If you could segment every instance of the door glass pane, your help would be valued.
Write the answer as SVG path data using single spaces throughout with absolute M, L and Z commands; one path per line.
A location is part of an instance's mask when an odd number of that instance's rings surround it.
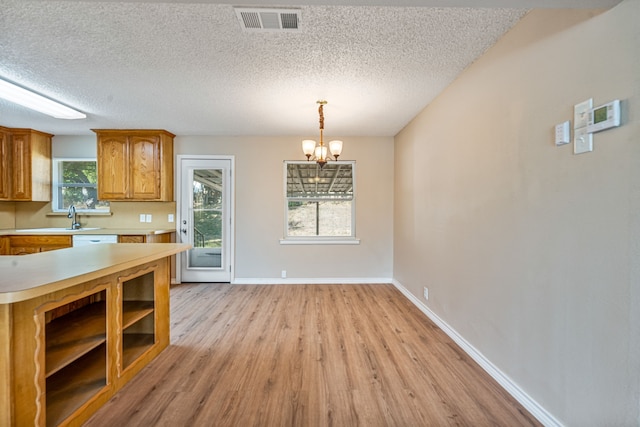
M 221 169 L 195 169 L 193 173 L 192 192 L 192 220 L 193 228 L 192 232 L 193 240 L 192 244 L 193 248 L 189 251 L 189 267 L 216 268 L 222 268 L 222 250 L 223 240 L 222 229 L 223 219 L 222 215 L 223 199 L 223 185 L 222 178 L 223 174 Z

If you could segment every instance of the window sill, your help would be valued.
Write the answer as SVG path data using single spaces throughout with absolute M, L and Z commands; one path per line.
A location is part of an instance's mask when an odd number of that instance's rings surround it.
M 109 212 L 101 212 L 95 211 L 97 212 L 89 211 L 76 211 L 77 215 L 85 217 L 86 216 L 112 216 L 112 212 L 108 211 Z M 68 212 L 66 211 L 52 211 L 54 212 L 50 212 L 46 213 L 46 216 L 68 216 Z
M 280 244 L 283 245 L 360 245 L 360 239 L 356 238 L 340 238 L 328 237 L 306 238 L 292 238 L 288 238 L 280 239 Z

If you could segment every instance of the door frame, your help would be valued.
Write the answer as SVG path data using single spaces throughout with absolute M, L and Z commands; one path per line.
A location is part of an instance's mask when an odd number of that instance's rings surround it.
M 184 154 L 176 156 L 175 194 L 176 206 L 176 242 L 182 242 L 181 224 L 182 222 L 182 208 L 180 205 L 182 201 L 182 160 L 226 160 L 230 161 L 230 178 L 228 199 L 229 205 L 229 243 L 230 283 L 233 283 L 235 278 L 235 175 L 235 155 L 194 155 Z M 176 283 L 182 283 L 182 258 L 181 254 L 176 254 Z

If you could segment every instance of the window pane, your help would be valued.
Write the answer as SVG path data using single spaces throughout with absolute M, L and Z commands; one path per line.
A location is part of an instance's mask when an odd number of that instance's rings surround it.
M 95 160 L 65 160 L 54 163 L 58 169 L 55 171 L 57 178 L 57 184 L 54 190 L 54 209 L 61 210 L 67 210 L 72 203 L 78 210 L 102 210 L 109 211 L 109 202 L 103 202 L 98 200 L 97 195 L 97 173 Z
M 286 213 L 287 225 L 286 236 L 293 237 L 350 237 L 356 235 L 353 229 L 354 209 L 354 162 L 330 162 L 321 168 L 316 162 L 285 162 L 286 170 Z
M 352 201 L 290 201 L 288 205 L 288 236 L 351 236 L 352 212 Z
M 287 164 L 287 197 L 304 198 L 341 199 L 348 199 L 349 200 L 353 198 L 353 179 L 352 164 L 332 163 L 328 163 L 322 169 L 317 163 L 291 163 Z
M 58 188 L 62 197 L 59 198 L 59 208 L 65 210 L 69 208 L 72 203 L 75 206 L 77 210 L 109 210 L 109 203 L 107 202 L 97 200 L 97 190 L 95 186 L 67 187 L 62 187 Z
M 96 161 L 62 161 L 62 183 L 66 184 L 75 183 L 88 183 L 96 185 L 97 181 L 96 168 Z

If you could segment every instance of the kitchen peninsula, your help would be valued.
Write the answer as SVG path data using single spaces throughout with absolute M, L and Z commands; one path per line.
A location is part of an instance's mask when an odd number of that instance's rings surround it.
M 169 344 L 169 307 L 170 257 L 189 248 L 187 244 L 165 243 L 134 243 L 130 244 L 106 244 L 62 249 L 23 256 L 1 256 L 0 264 L 0 425 L 80 425 Z

